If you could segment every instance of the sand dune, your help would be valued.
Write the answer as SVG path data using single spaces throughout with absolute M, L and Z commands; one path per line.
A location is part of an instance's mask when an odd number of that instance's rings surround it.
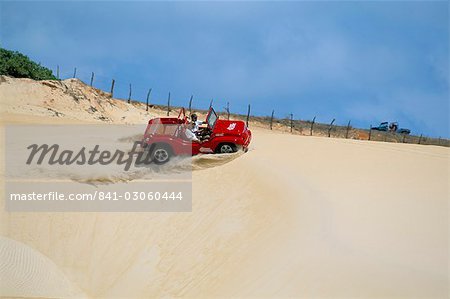
M 85 298 L 85 295 L 80 292 L 65 276 L 63 272 L 50 260 L 40 253 L 24 244 L 4 237 L 0 237 L 0 271 L 2 279 L 0 285 L 3 294 L 15 297 L 50 297 L 57 298 L 61 297 L 72 298 Z
M 248 153 L 237 156 L 205 156 L 194 158 L 198 170 L 193 172 L 193 213 L 11 213 L 1 212 L 1 225 L 2 247 L 10 251 L 4 254 L 19 256 L 0 269 L 5 276 L 5 270 L 21 272 L 23 268 L 15 264 L 23 260 L 18 250 L 4 244 L 17 241 L 38 253 L 34 259 L 28 259 L 44 276 L 59 270 L 72 287 L 43 290 L 32 283 L 22 295 L 19 290 L 2 289 L 3 295 L 53 297 L 57 290 L 59 297 L 87 296 L 93 298 L 133 298 L 174 297 L 197 298 L 231 297 L 250 298 L 448 298 L 449 212 L 449 149 L 440 147 L 370 142 L 316 137 L 293 136 L 253 127 L 254 140 Z M 49 96 L 36 97 L 33 103 L 26 102 L 22 90 L 28 90 L 12 80 L 8 85 L 0 84 L 4 121 L 46 123 L 55 121 L 98 121 L 85 109 L 79 109 L 62 95 L 58 95 L 58 111 L 65 114 L 57 117 L 45 114 Z M 102 112 L 114 122 L 124 122 L 120 117 L 122 107 L 118 105 Z M 145 113 L 128 108 L 127 121 L 134 123 L 145 120 Z M 26 119 L 20 115 L 34 115 Z M 100 98 L 100 107 L 106 106 Z

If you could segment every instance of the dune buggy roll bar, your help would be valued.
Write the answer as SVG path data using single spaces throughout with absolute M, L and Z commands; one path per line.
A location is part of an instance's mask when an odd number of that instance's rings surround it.
M 187 121 L 187 117 L 185 111 L 185 109 L 186 108 L 182 107 L 179 112 L 178 117 L 178 119 L 181 119 L 185 122 Z M 182 115 L 182 118 L 181 117 Z

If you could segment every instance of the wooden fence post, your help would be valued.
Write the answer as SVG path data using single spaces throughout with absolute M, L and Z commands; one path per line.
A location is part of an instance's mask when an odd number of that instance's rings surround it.
M 314 117 L 311 124 L 310 131 L 310 136 L 314 135 L 313 134 L 313 127 L 315 122 L 316 116 L 314 116 Z
M 270 123 L 270 130 L 274 129 L 273 128 L 273 122 L 274 114 L 274 110 L 272 110 L 271 118 Z
M 131 101 L 132 89 L 131 82 L 129 85 L 129 90 L 128 103 L 132 102 Z
M 192 105 L 193 95 L 191 95 L 189 102 L 189 113 L 191 116 L 192 112 Z
M 59 65 L 57 65 L 57 79 L 60 79 L 59 69 Z
M 350 127 L 350 122 L 352 121 L 349 120 L 346 131 L 346 139 L 348 139 L 348 135 Z
M 76 77 L 77 68 L 75 66 L 74 71 L 73 78 L 77 78 Z
M 441 143 L 441 136 L 439 136 L 438 140 L 438 144 L 440 147 Z
M 94 77 L 94 72 L 92 72 L 90 81 L 90 85 L 92 88 Z
M 153 88 L 150 88 L 147 94 L 146 101 L 146 111 L 150 110 L 149 109 L 149 99 L 152 89 Z
M 170 110 L 170 97 L 171 95 L 169 91 L 168 97 L 167 110 L 167 116 L 169 116 Z
M 248 128 L 249 123 L 250 111 L 251 108 L 249 103 L 248 108 L 248 109 L 246 121 L 246 125 Z
M 293 115 L 291 112 L 290 117 L 290 131 L 292 134 L 293 128 Z
M 371 140 L 372 126 L 373 125 L 370 125 L 369 132 L 368 140 L 370 141 Z
M 422 139 L 423 135 L 421 134 L 419 138 L 418 144 L 421 144 Z
M 331 134 L 330 134 L 333 124 L 335 121 L 335 119 L 333 119 L 330 124 L 328 130 L 328 137 L 331 137 Z
M 115 81 L 116 80 L 112 79 L 111 92 L 110 90 L 111 95 L 111 98 L 113 98 L 113 94 L 114 90 Z

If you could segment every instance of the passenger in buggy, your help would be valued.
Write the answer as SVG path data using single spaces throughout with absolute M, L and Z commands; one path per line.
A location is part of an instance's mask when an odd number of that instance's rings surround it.
M 191 115 L 191 120 L 186 130 L 186 135 L 189 140 L 202 142 L 209 139 L 210 137 L 210 133 L 208 128 L 202 127 L 200 126 L 207 123 L 205 122 L 207 121 L 199 121 L 197 116 L 195 113 Z
M 196 142 L 200 142 L 200 141 L 196 135 L 197 134 L 193 133 L 192 128 L 189 123 L 189 126 L 188 124 L 185 130 L 185 135 L 187 140 Z

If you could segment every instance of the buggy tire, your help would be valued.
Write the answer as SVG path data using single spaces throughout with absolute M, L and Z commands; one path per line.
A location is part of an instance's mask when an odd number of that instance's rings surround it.
M 223 144 L 219 144 L 216 149 L 216 153 L 222 153 L 220 154 L 227 153 L 232 153 L 237 152 L 237 147 L 235 144 L 229 143 L 221 143 Z
M 159 165 L 167 163 L 170 159 L 172 155 L 172 151 L 170 147 L 170 146 L 162 144 L 156 144 L 152 150 L 151 151 L 151 159 L 155 164 Z

